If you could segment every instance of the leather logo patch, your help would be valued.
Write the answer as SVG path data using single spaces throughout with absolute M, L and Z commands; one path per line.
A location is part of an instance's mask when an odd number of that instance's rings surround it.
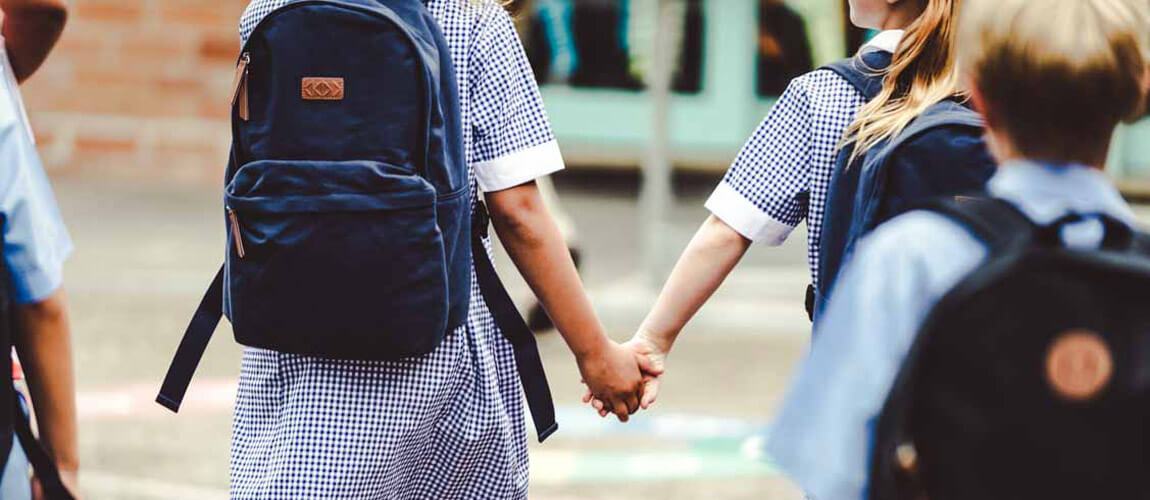
M 1104 340 L 1096 333 L 1085 330 L 1071 330 L 1058 336 L 1051 345 L 1048 351 L 1046 361 L 1046 374 L 1048 382 L 1057 394 L 1072 401 L 1085 401 L 1095 396 L 1105 388 L 1111 377 L 1113 370 L 1113 362 L 1110 350 Z
M 301 87 L 301 92 L 303 100 L 344 100 L 344 78 L 322 77 L 303 77 Z

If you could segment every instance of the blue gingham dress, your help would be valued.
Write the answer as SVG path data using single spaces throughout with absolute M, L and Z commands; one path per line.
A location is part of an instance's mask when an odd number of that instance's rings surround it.
M 231 494 L 232 498 L 419 499 L 526 499 L 528 478 L 525 416 L 512 348 L 497 330 L 473 280 L 470 313 L 465 325 L 450 333 L 433 353 L 419 358 L 393 362 L 328 360 L 247 348 L 243 358 L 233 426 L 231 461 Z M 474 189 L 492 191 L 511 187 L 563 168 L 563 164 L 523 50 L 508 14 L 492 0 L 427 0 L 428 7 L 440 25 L 450 47 L 458 76 L 465 143 Z M 245 40 L 260 19 L 289 0 L 254 0 L 241 20 L 241 35 Z
M 857 110 L 865 103 L 864 97 L 842 77 L 829 70 L 819 69 L 795 78 L 764 120 L 743 147 L 725 176 L 706 203 L 706 208 L 746 238 L 773 246 L 782 244 L 797 225 L 806 219 L 808 231 L 808 257 L 812 281 L 818 280 L 818 247 L 826 198 L 840 143 Z M 883 50 L 893 53 L 902 34 L 898 29 L 879 33 L 862 50 Z

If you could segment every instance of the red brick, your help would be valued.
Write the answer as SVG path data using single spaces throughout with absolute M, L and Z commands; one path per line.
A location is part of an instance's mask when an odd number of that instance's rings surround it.
M 230 32 L 226 33 L 217 33 L 206 34 L 200 42 L 198 53 L 201 59 L 206 62 L 233 65 L 238 57 L 240 46 L 238 35 Z
M 39 73 L 23 89 L 44 157 L 56 168 L 110 169 L 128 176 L 218 182 L 223 167 L 222 160 L 226 150 L 232 70 L 240 47 L 236 27 L 247 0 L 72 0 L 72 19 L 59 45 Z M 162 158 L 165 168 L 153 165 Z
M 90 55 L 100 53 L 107 44 L 107 36 L 90 30 L 78 29 L 74 29 L 70 26 L 64 32 L 54 49 L 54 53 L 88 54 Z
M 160 19 L 162 24 L 181 24 L 208 27 L 218 27 L 226 25 L 235 25 L 238 14 L 227 8 L 223 8 L 215 1 L 199 1 L 189 2 L 177 0 L 165 0 L 162 5 Z
M 184 37 L 175 36 L 163 30 L 151 30 L 147 31 L 136 31 L 125 35 L 116 48 L 123 64 L 139 63 L 142 58 L 173 61 L 181 57 L 191 55 L 190 45 Z
M 114 139 L 90 137 L 78 137 L 75 142 L 76 151 L 84 151 L 94 153 L 119 153 L 132 152 L 136 150 L 137 144 L 135 140 L 125 139 Z
M 74 5 L 75 19 L 78 20 L 117 23 L 135 24 L 141 20 L 143 13 L 143 6 L 141 0 L 84 0 Z

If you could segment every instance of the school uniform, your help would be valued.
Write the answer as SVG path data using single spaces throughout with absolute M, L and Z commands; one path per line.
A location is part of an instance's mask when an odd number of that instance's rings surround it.
M 19 86 L 5 51 L 0 49 L 0 122 L 0 214 L 4 219 L 3 255 L 9 274 L 9 295 L 16 304 L 27 304 L 42 301 L 61 286 L 63 264 L 74 248 L 64 224 L 36 148 L 34 139 L 20 94 Z M 15 500 L 31 497 L 28 479 L 28 462 L 18 442 L 14 442 L 0 482 L 0 499 Z M 0 48 L 5 45 L 0 37 Z
M 865 499 L 874 426 L 906 354 L 930 310 L 950 290 L 987 258 L 987 247 L 966 228 L 937 212 L 913 211 L 890 220 L 861 241 L 857 253 L 845 267 L 815 335 L 810 356 L 803 363 L 771 431 L 766 451 L 778 467 L 818 500 Z M 1011 202 L 1036 224 L 1048 224 L 1071 212 L 1083 214 L 1102 213 L 1134 225 L 1134 214 L 1102 171 L 1078 166 L 1051 166 L 1019 160 L 1002 166 L 986 186 L 990 194 Z M 1097 248 L 1103 236 L 1102 224 L 1092 218 L 1066 227 L 1061 236 L 1070 247 Z
M 243 359 L 234 419 L 231 460 L 231 494 L 233 498 L 438 499 L 504 499 L 527 498 L 528 461 L 522 392 L 511 345 L 498 331 L 478 289 L 473 272 L 469 318 L 428 355 L 400 361 L 354 361 L 323 359 L 246 347 Z M 564 168 L 529 65 L 509 15 L 493 0 L 426 0 L 448 43 L 458 76 L 464 143 L 474 192 L 499 190 L 519 185 Z M 245 41 L 260 19 L 289 0 L 255 0 L 248 6 L 239 27 Z
M 709 211 L 747 239 L 773 246 L 781 245 L 800 222 L 806 219 L 808 230 L 808 257 L 812 280 L 818 280 L 818 248 L 827 193 L 842 139 L 857 110 L 865 103 L 864 97 L 840 75 L 830 70 L 820 69 L 795 78 L 739 153 L 732 165 L 705 205 Z M 891 30 L 879 33 L 860 50 L 864 52 L 878 50 L 894 53 L 904 31 Z

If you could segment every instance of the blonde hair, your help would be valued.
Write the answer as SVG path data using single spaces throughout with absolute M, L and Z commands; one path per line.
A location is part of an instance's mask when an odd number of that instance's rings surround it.
M 1104 158 L 1113 129 L 1120 121 L 1136 119 L 1145 109 L 1150 57 L 1150 0 L 969 0 L 959 27 L 960 64 L 968 69 L 994 127 L 1009 138 L 1016 153 L 1027 158 L 1090 164 Z
M 942 100 L 959 95 L 959 77 L 952 48 L 955 35 L 955 20 L 961 0 L 902 0 L 921 2 L 923 9 L 922 14 L 908 27 L 888 67 L 884 71 L 883 85 L 878 95 L 860 108 L 844 135 L 843 145 L 854 143 L 852 160 L 884 140 L 897 134 L 928 107 Z

